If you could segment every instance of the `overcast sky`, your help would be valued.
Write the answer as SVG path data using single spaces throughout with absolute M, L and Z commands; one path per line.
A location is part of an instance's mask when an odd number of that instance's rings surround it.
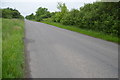
M 7 8 L 8 7 L 13 8 L 19 10 L 22 15 L 24 16 L 28 15 L 32 13 L 35 13 L 37 9 L 37 8 L 42 7 L 48 8 L 49 11 L 53 12 L 54 11 L 58 11 L 57 7 L 57 3 L 60 2 L 66 3 L 66 5 L 70 11 L 72 8 L 80 9 L 79 8 L 85 4 L 83 3 L 92 3 L 96 1 L 97 0 L 3 0 L 1 1 L 0 2 L 0 8 Z

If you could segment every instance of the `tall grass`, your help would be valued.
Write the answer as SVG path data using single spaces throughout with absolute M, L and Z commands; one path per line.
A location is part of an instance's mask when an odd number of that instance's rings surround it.
M 23 20 L 11 19 L 3 19 L 2 22 L 2 33 L 3 31 L 2 38 L 3 41 L 2 42 L 3 47 L 2 45 L 3 48 L 2 53 L 2 78 L 22 78 L 23 76 L 24 70 L 23 72 L 24 60 L 24 45 L 23 40 L 22 38 L 24 37 L 24 33 L 23 30 L 24 32 L 23 25 L 24 27 L 24 22 Z
M 0 18 L 0 80 L 2 77 L 2 18 Z

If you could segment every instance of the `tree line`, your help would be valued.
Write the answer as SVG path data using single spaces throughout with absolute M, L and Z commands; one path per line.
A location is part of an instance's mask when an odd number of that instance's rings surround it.
M 119 26 L 120 20 L 119 14 L 120 6 L 119 8 L 120 2 L 95 2 L 93 3 L 85 4 L 84 6 L 79 8 L 80 9 L 76 9 L 68 10 L 67 5 L 66 7 L 65 3 L 58 3 L 57 8 L 61 11 L 55 12 L 49 12 L 47 8 L 41 8 L 43 7 L 38 8 L 35 15 L 33 13 L 30 15 L 26 16 L 26 18 L 32 20 L 41 21 L 45 19 L 49 19 L 47 20 L 59 23 L 66 25 L 73 25 L 83 29 L 87 29 L 100 32 L 107 34 L 116 36 L 120 37 L 119 28 L 120 30 L 120 24 Z
M 53 17 L 51 16 L 55 13 L 49 13 L 51 12 L 47 10 L 49 9 L 40 7 L 37 9 L 35 16 L 33 13 L 27 16 L 26 15 L 26 19 L 40 21 L 44 20 L 42 19 Z
M 0 16 L 0 17 L 5 18 L 11 19 L 12 18 L 23 19 L 24 18 L 20 13 L 18 10 L 14 9 L 7 7 L 9 8 L 0 9 L 0 13 L 1 11 L 2 13 Z

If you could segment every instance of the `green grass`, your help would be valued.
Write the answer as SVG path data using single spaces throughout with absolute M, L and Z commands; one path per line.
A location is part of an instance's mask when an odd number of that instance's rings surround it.
M 0 80 L 2 77 L 2 18 L 0 18 Z
M 109 41 L 117 43 L 120 43 L 120 41 L 118 41 L 120 38 L 119 38 L 115 36 L 109 35 L 99 32 L 97 32 L 89 30 L 82 29 L 77 27 L 73 26 L 62 25 L 62 24 L 50 21 L 40 21 L 43 23 L 49 24 L 57 27 L 69 30 L 73 31 L 87 35 L 97 38 L 98 38 Z
M 2 49 L 3 49 L 2 52 L 2 78 L 22 78 L 24 74 L 24 44 L 23 40 L 24 34 L 24 20 L 12 19 L 3 19 L 2 22 L 2 46 L 3 44 Z

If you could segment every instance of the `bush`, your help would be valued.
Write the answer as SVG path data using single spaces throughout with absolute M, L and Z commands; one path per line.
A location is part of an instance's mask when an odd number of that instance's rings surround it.
M 18 10 L 10 8 L 4 8 L 6 9 L 1 9 L 2 11 L 2 18 L 8 18 L 9 19 L 13 18 L 22 19 L 24 18 L 20 13 Z

